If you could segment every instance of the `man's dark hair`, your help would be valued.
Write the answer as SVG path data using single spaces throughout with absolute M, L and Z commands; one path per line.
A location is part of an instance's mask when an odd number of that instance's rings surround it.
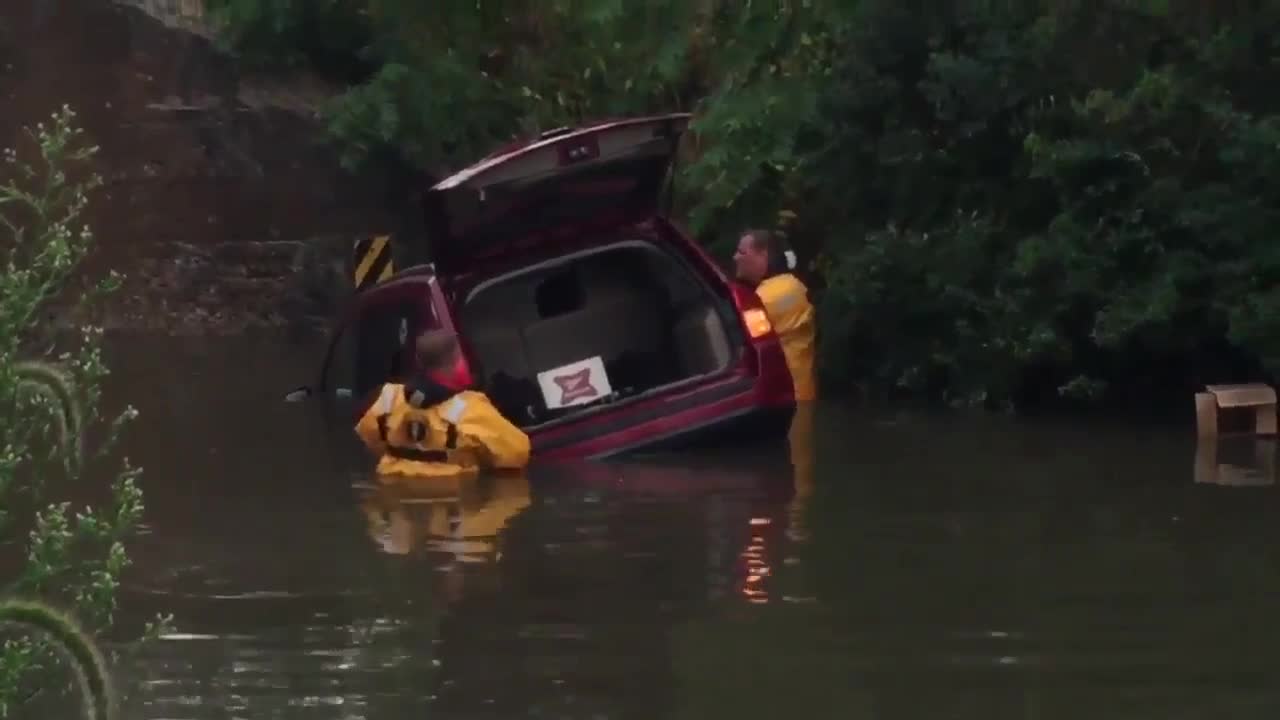
M 454 360 L 458 349 L 458 342 L 455 333 L 442 329 L 429 329 L 419 334 L 415 340 L 415 351 L 418 367 L 424 370 L 441 370 L 449 368 Z
M 785 253 L 787 249 L 786 243 L 773 232 L 765 229 L 749 229 L 743 234 L 751 238 L 752 245 L 758 250 L 764 251 L 767 256 L 767 275 L 771 276 L 788 272 L 789 270 Z

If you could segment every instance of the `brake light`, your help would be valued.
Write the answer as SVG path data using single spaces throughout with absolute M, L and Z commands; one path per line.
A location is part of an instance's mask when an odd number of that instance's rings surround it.
M 740 314 L 745 328 L 752 339 L 758 339 L 773 332 L 772 324 L 759 297 L 752 289 L 735 282 L 732 287 L 733 300 Z
M 440 380 L 447 387 L 459 390 L 469 388 L 474 384 L 474 378 L 471 371 L 470 365 L 462 352 L 458 352 L 453 367 L 443 374 Z
M 772 325 L 767 315 L 764 310 L 757 308 L 752 308 L 742 311 L 741 315 L 747 330 L 751 338 L 756 339 L 764 336 L 772 332 Z

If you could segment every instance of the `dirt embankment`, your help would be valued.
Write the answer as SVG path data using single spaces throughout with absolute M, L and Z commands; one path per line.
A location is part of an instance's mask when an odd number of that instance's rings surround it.
M 109 326 L 199 332 L 230 331 L 313 320 L 330 314 L 352 243 L 361 236 L 395 229 L 397 215 L 388 211 L 390 193 L 380 177 L 357 177 L 343 171 L 311 112 L 317 92 L 303 98 L 303 83 L 249 84 L 204 38 L 165 26 L 143 12 L 106 0 L 7 0 L 0 9 L 0 148 L 19 143 L 20 128 L 44 120 L 65 102 L 77 111 L 81 124 L 100 147 L 97 170 L 106 181 L 92 202 L 90 221 L 97 237 L 97 251 L 86 269 L 97 274 L 111 267 L 125 274 L 127 286 L 109 310 Z

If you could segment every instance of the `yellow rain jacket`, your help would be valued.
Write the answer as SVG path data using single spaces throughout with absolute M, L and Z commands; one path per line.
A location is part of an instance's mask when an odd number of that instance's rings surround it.
M 814 375 L 815 331 L 815 315 L 813 307 L 809 300 L 807 287 L 792 273 L 780 273 L 767 278 L 758 285 L 757 292 L 763 303 L 767 314 L 780 339 L 793 380 L 797 403 L 816 401 L 816 380 Z
M 381 455 L 377 468 L 379 476 L 413 476 L 438 477 L 473 473 L 484 467 L 500 469 L 520 469 L 527 464 L 530 454 L 530 441 L 525 433 L 502 416 L 483 393 L 472 391 L 453 392 L 433 383 L 417 386 L 389 383 L 384 385 L 379 396 L 357 423 L 355 431 L 370 450 Z

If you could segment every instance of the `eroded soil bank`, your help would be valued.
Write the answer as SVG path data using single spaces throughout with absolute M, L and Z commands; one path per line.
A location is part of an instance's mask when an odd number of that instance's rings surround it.
M 21 128 L 44 120 L 65 102 L 75 109 L 88 135 L 100 146 L 96 170 L 106 181 L 93 200 L 89 219 L 97 236 L 97 248 L 85 271 L 98 275 L 110 268 L 125 273 L 127 286 L 107 310 L 108 327 L 176 332 L 231 332 L 315 321 L 329 316 L 348 276 L 345 268 L 353 241 L 365 235 L 393 230 L 397 214 L 388 210 L 392 193 L 380 173 L 362 177 L 343 171 L 333 148 L 327 146 L 314 111 L 326 90 L 299 78 L 267 81 L 243 78 L 203 37 L 170 27 L 139 10 L 106 0 L 13 1 L 0 4 L 0 147 L 23 143 Z

